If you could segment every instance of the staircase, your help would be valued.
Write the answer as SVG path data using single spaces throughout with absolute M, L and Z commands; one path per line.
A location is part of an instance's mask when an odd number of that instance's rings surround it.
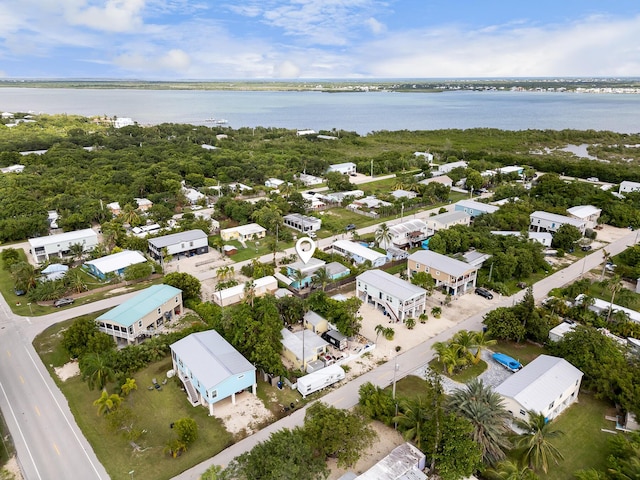
M 196 406 L 200 405 L 199 395 L 195 388 L 191 382 L 189 378 L 181 378 L 184 385 L 190 402 L 192 406 Z

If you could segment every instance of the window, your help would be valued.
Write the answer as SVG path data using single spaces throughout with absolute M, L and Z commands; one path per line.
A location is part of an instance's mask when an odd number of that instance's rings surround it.
M 553 400 L 549 405 L 548 409 L 552 409 L 554 406 L 555 402 Z
M 421 265 L 418 263 L 416 263 L 416 268 L 419 269 L 420 269 Z
M 244 374 L 242 374 L 237 377 L 239 379 L 240 379 L 244 378 Z
M 525 410 L 521 409 L 520 411 L 520 415 L 522 416 L 526 416 L 526 414 Z
M 160 314 L 161 314 L 161 308 L 158 308 L 158 309 L 157 313 Z
M 142 321 L 141 319 L 138 323 L 138 325 L 141 329 L 142 327 Z
M 213 390 L 210 395 L 211 398 L 213 399 L 217 398 L 217 390 Z

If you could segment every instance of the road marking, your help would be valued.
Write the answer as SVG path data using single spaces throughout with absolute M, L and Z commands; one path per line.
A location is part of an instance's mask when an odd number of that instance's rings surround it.
M 78 436 L 66 414 L 64 412 L 53 392 L 47 383 L 37 364 L 26 345 L 22 345 L 29 357 L 37 372 L 54 401 L 59 410 L 62 414 L 70 430 L 83 451 L 86 457 L 94 471 L 98 479 L 102 479 L 100 473 L 90 457 L 88 452 L 84 445 Z M 39 479 L 41 477 L 38 472 Z
M 7 350 L 7 354 L 10 358 L 12 356 L 11 351 Z
M 20 375 L 19 374 L 19 378 L 22 384 L 25 384 L 25 382 L 24 378 Z
M 0 389 L 1 389 L 6 401 L 9 408 L 12 416 L 15 422 L 25 447 L 33 465 L 36 474 L 39 479 L 43 479 L 42 478 L 39 472 L 35 461 L 30 450 L 23 433 L 12 406 L 8 398 L 5 389 L 0 381 Z
M 41 414 L 37 406 L 34 406 L 34 408 L 38 416 L 41 416 Z
M 53 442 L 53 446 L 56 451 L 58 455 L 59 456 L 60 456 L 60 452 L 56 444 L 54 443 Z

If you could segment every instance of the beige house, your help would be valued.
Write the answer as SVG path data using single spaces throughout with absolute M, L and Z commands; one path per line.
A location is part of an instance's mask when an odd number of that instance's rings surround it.
M 319 335 L 328 331 L 329 329 L 329 325 L 328 320 L 311 310 L 310 310 L 303 316 L 303 321 L 305 328 L 310 330 L 316 334 Z
M 429 273 L 436 283 L 436 287 L 441 287 L 446 289 L 447 293 L 453 296 L 460 295 L 474 289 L 476 282 L 478 268 L 468 263 L 428 250 L 420 250 L 408 256 L 407 271 L 409 278 L 419 272 Z
M 425 185 L 427 185 L 431 183 L 439 183 L 443 185 L 448 187 L 452 187 L 453 185 L 453 181 L 449 176 L 445 175 L 439 175 L 441 176 L 436 176 L 419 181 L 418 183 Z
M 283 356 L 291 362 L 295 368 L 305 370 L 308 363 L 321 359 L 327 351 L 330 344 L 307 328 L 294 333 L 285 328 L 281 330 L 282 340 Z M 304 368 L 303 365 L 303 357 L 304 359 Z
M 429 229 L 436 232 L 440 230 L 444 230 L 456 225 L 461 225 L 470 226 L 471 216 L 467 213 L 460 211 L 452 211 L 429 217 L 425 220 Z
M 221 230 L 220 234 L 223 241 L 237 240 L 240 241 L 249 241 L 257 239 L 264 238 L 266 234 L 266 229 L 255 222 L 250 224 L 237 226 Z

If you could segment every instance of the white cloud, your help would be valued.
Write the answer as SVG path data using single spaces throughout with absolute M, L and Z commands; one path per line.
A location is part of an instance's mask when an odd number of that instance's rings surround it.
M 286 78 L 291 79 L 299 77 L 300 73 L 300 68 L 291 61 L 287 60 L 278 64 L 274 68 L 274 77 L 279 78 Z
M 190 56 L 184 51 L 177 49 L 173 49 L 159 55 L 147 55 L 140 53 L 132 53 L 121 55 L 114 59 L 114 64 L 127 70 L 142 72 L 166 72 L 177 73 L 179 77 L 190 68 L 191 61 Z
M 145 0 L 106 0 L 103 6 L 92 6 L 76 8 L 72 8 L 66 15 L 69 22 L 74 25 L 78 25 L 88 27 L 98 31 L 121 32 L 130 32 L 139 29 L 143 24 L 142 14 L 145 4 Z
M 378 35 L 386 31 L 386 26 L 382 23 L 375 19 L 376 18 L 371 17 L 366 20 L 365 23 L 368 26 L 372 33 Z

